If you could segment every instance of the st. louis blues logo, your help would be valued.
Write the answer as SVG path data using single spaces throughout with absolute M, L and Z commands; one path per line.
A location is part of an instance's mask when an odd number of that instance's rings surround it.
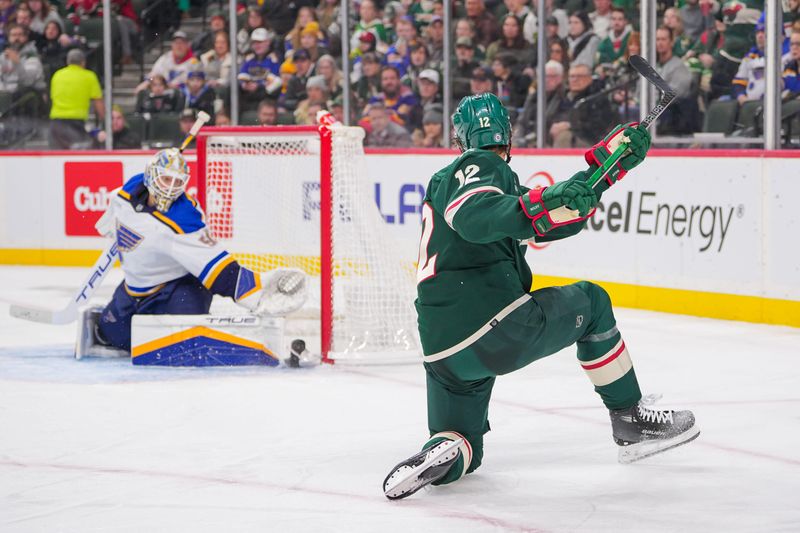
M 143 239 L 143 237 L 127 227 L 118 222 L 116 230 L 118 248 L 123 252 L 131 252 L 140 244 Z

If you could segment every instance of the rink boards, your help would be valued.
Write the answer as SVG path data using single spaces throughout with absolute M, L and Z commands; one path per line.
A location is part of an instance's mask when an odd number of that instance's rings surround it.
M 800 251 L 797 246 L 800 220 L 792 201 L 800 196 L 799 155 L 790 152 L 657 150 L 638 168 L 606 194 L 586 230 L 574 238 L 543 246 L 530 246 L 527 256 L 534 270 L 536 287 L 586 278 L 603 283 L 618 305 L 731 319 L 800 326 Z M 143 171 L 149 152 L 100 153 L 3 153 L 0 157 L 0 264 L 90 265 L 103 244 L 93 233 L 93 225 L 108 203 L 110 191 L 121 184 L 124 178 Z M 417 259 L 421 205 L 428 176 L 451 161 L 454 152 L 414 153 L 390 151 L 370 151 L 366 159 L 370 191 L 405 257 L 412 263 Z M 565 179 L 585 166 L 580 151 L 518 151 L 511 164 L 525 186 L 544 185 Z M 315 217 L 307 218 L 297 224 L 316 224 Z

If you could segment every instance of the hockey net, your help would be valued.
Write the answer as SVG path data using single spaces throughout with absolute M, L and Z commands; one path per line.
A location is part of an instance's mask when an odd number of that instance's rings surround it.
M 415 296 L 414 265 L 409 258 L 400 257 L 372 196 L 371 183 L 366 177 L 362 128 L 338 126 L 328 127 L 250 127 L 204 128 L 198 137 L 198 195 L 211 231 L 243 265 L 260 273 L 278 267 L 299 267 L 310 276 L 311 295 L 305 308 L 287 318 L 286 335 L 305 340 L 312 349 L 317 348 L 326 361 L 366 363 L 395 363 L 421 360 L 413 301 Z M 216 302 L 211 312 L 236 313 L 236 305 Z

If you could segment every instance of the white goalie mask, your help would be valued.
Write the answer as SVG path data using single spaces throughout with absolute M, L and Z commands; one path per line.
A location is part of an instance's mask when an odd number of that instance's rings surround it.
M 185 191 L 189 178 L 189 168 L 178 148 L 170 148 L 160 151 L 147 163 L 144 174 L 144 183 L 150 195 L 155 201 L 156 209 L 161 212 L 167 212 L 175 200 Z

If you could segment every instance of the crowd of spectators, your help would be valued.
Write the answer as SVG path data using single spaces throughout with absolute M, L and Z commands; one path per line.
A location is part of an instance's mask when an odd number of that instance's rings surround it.
M 358 0 L 354 1 L 349 60 L 352 95 L 350 121 L 366 128 L 368 146 L 442 147 L 447 132 L 442 129 L 444 60 L 451 60 L 453 106 L 467 94 L 494 91 L 507 108 L 513 121 L 515 145 L 535 146 L 536 125 L 537 19 L 534 0 L 453 0 L 453 58 L 444 57 L 443 0 Z M 239 30 L 235 38 L 239 61 L 233 65 L 226 12 L 216 3 L 195 6 L 205 14 L 205 27 L 191 35 L 180 29 L 171 33 L 168 49 L 160 56 L 135 90 L 135 107 L 124 110 L 116 105 L 112 111 L 114 144 L 133 145 L 138 137 L 125 123 L 132 112 L 141 116 L 172 114 L 186 124 L 200 110 L 210 113 L 217 125 L 230 123 L 231 69 L 235 69 L 241 124 L 313 124 L 317 110 L 326 109 L 343 120 L 340 8 L 338 0 L 281 0 L 239 5 Z M 546 2 L 545 120 L 545 145 L 559 147 L 589 146 L 614 124 L 639 117 L 639 78 L 628 69 L 627 57 L 641 52 L 638 0 L 540 0 Z M 730 100 L 744 104 L 764 98 L 764 0 L 665 0 L 657 2 L 656 69 L 677 90 L 678 98 L 658 124 L 662 134 L 685 134 L 700 131 L 703 114 L 712 102 Z M 86 121 L 89 103 L 99 101 L 93 84 L 84 82 L 86 112 L 60 117 L 51 78 L 66 68 L 75 76 L 87 59 L 69 52 L 86 48 L 76 29 L 85 20 L 102 14 L 100 0 L 64 0 L 62 5 L 45 0 L 0 0 L 0 90 L 12 94 L 16 110 L 61 121 L 51 138 L 53 146 L 66 148 L 65 119 L 73 130 Z M 797 97 L 800 53 L 800 0 L 787 0 L 784 5 L 783 88 L 786 97 Z M 119 37 L 119 63 L 131 63 L 138 32 L 145 31 L 130 0 L 112 0 Z

